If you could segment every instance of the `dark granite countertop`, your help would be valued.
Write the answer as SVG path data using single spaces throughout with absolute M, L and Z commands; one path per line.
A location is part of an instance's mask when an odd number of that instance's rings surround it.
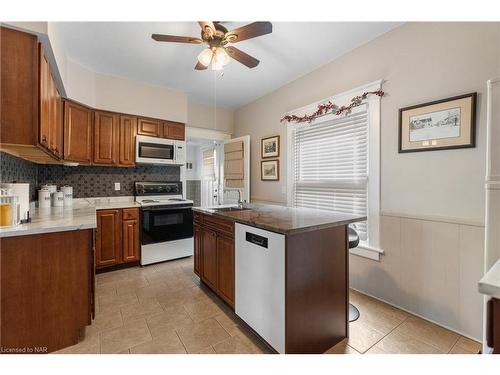
M 245 206 L 248 210 L 226 211 L 217 211 L 214 206 L 210 208 L 200 207 L 194 207 L 193 210 L 199 212 L 224 218 L 243 224 L 282 234 L 292 234 L 310 231 L 343 225 L 366 220 L 366 216 L 362 216 L 350 214 L 305 208 L 295 208 L 273 205 L 250 204 Z

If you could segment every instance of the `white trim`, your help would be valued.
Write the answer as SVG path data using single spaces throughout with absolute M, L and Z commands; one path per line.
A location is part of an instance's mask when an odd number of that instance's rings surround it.
M 480 221 L 476 221 L 468 219 L 462 218 L 450 217 L 430 215 L 422 215 L 391 211 L 389 210 L 380 210 L 380 216 L 396 217 L 403 218 L 418 220 L 437 222 L 449 223 L 454 224 L 471 226 L 480 227 L 484 227 L 484 222 Z
M 443 324 L 430 319 L 427 317 L 419 314 L 394 303 L 388 301 L 361 290 L 352 287 L 348 287 L 351 289 L 361 294 L 365 295 L 382 302 L 413 315 L 427 321 L 449 330 L 472 340 L 480 343 L 482 341 L 479 339 L 474 337 Z
M 198 138 L 210 140 L 221 141 L 227 140 L 231 139 L 231 134 L 224 132 L 216 130 L 202 128 L 192 127 L 186 126 L 186 141 L 190 138 Z
M 366 258 L 377 261 L 380 261 L 380 255 L 384 254 L 384 251 L 381 249 L 371 247 L 362 245 L 359 245 L 359 246 L 355 248 L 349 249 L 349 254 L 360 256 Z

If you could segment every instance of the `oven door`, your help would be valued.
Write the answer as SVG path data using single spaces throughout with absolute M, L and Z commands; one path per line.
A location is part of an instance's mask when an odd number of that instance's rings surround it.
M 144 245 L 193 237 L 193 216 L 191 207 L 152 206 L 154 207 L 145 207 L 141 209 L 142 215 L 142 230 L 141 243 Z
M 175 158 L 176 148 L 175 141 L 164 139 L 160 139 L 152 137 L 136 136 L 136 163 L 159 164 L 175 164 Z

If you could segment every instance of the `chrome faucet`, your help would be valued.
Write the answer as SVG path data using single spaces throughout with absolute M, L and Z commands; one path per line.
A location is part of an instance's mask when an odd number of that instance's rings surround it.
M 239 189 L 226 189 L 223 191 L 228 192 L 233 191 L 237 191 L 238 193 L 238 200 L 237 205 L 238 203 L 238 208 L 241 209 L 243 208 L 243 202 L 241 198 L 241 190 Z

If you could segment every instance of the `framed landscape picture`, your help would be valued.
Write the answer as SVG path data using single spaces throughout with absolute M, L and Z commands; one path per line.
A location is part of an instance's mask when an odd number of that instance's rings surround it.
M 279 160 L 267 160 L 265 161 L 261 161 L 261 180 L 264 181 L 278 181 L 279 179 Z
M 261 154 L 262 158 L 280 157 L 279 156 L 279 150 L 280 144 L 279 146 L 280 137 L 278 136 L 272 136 L 274 137 L 263 138 L 261 141 Z
M 464 95 L 445 99 L 404 108 L 399 109 L 399 153 L 450 149 L 475 147 L 475 128 L 476 92 Z

